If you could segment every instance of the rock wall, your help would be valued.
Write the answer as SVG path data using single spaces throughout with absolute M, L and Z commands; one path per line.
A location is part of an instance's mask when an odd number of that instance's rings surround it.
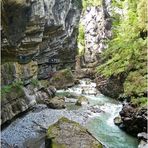
M 61 68 L 69 66 L 69 67 L 73 67 L 75 61 L 76 49 L 76 45 L 77 27 L 81 11 L 81 1 L 67 0 L 33 0 L 23 1 L 10 0 L 2 2 L 2 14 L 3 12 L 2 19 L 2 61 L 10 61 L 14 60 L 22 64 L 30 62 L 32 59 L 37 61 L 39 66 L 38 75 L 39 78 L 46 78 L 48 73 L 57 69 L 61 69 Z
M 37 74 L 38 66 L 36 61 L 31 61 L 27 64 L 20 64 L 17 62 L 7 62 L 2 64 L 1 67 L 1 78 L 2 76 L 1 85 L 2 87 L 6 85 L 12 84 L 15 81 L 22 81 L 26 84 L 30 83 L 31 79 L 35 79 L 37 78 Z
M 11 85 L 8 90 L 8 85 L 6 90 L 6 87 L 4 92 L 4 88 L 1 90 L 3 90 L 1 96 L 1 124 L 8 123 L 15 117 L 20 114 L 28 110 L 29 109 L 34 108 L 32 107 L 38 103 L 45 103 L 49 98 L 53 97 L 56 91 L 53 87 L 46 87 L 42 85 L 39 85 L 39 84 L 35 86 L 34 84 L 30 84 L 24 87 L 25 86 L 18 84 L 20 85 Z
M 81 21 L 84 25 L 85 35 L 85 52 L 84 57 L 85 63 L 92 63 L 98 61 L 99 55 L 107 46 L 105 42 L 106 40 L 107 39 L 111 37 L 111 21 L 109 13 L 110 11 L 109 4 L 110 6 L 110 1 L 104 0 L 102 5 L 94 7 L 95 6 L 87 7 L 87 8 Z
M 53 96 L 55 92 L 54 88 L 38 84 L 37 79 L 46 79 L 52 72 L 68 67 L 73 68 L 75 63 L 75 57 L 77 53 L 77 45 L 76 41 L 78 24 L 82 6 L 81 1 L 69 0 L 4 0 L 2 2 L 2 27 L 1 31 L 2 37 L 1 41 L 2 45 L 2 63 L 1 67 L 2 87 L 2 99 L 1 103 L 2 107 L 2 124 L 10 120 L 17 115 L 28 109 L 38 102 L 48 99 Z

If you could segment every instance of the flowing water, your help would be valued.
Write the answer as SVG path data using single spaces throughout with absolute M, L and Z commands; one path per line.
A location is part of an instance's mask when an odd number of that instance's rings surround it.
M 50 109 L 43 105 L 37 105 L 32 112 L 30 112 L 25 116 L 15 121 L 2 131 L 1 135 L 2 139 L 2 142 L 7 142 L 11 146 L 17 146 L 20 148 L 44 148 L 44 137 L 45 133 L 40 129 L 38 125 L 46 128 L 50 125 L 54 123 L 60 118 L 64 116 L 79 123 L 87 128 L 91 132 L 94 137 L 103 143 L 106 147 L 111 148 L 137 148 L 138 144 L 137 139 L 129 135 L 123 131 L 119 129 L 115 124 L 114 126 L 113 120 L 118 114 L 122 107 L 122 104 L 119 102 L 110 98 L 106 97 L 98 92 L 96 89 L 96 84 L 92 83 L 90 79 L 84 79 L 80 81 L 80 84 L 66 90 L 60 90 L 56 92 L 61 93 L 71 93 L 75 95 L 82 95 L 88 98 L 89 104 L 85 104 L 81 107 L 75 105 L 75 99 L 71 98 L 71 103 L 67 103 L 67 108 L 60 110 Z M 98 112 L 92 111 L 94 108 L 98 110 Z M 3 146 L 2 146 L 2 148 L 8 148 Z

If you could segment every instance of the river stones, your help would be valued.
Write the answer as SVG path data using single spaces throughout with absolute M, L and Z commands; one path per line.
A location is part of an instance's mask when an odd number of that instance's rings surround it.
M 116 125 L 120 125 L 122 122 L 121 118 L 122 117 L 118 116 L 114 118 L 114 122 Z
M 64 117 L 60 118 L 55 124 L 50 126 L 48 129 L 45 140 L 45 148 L 101 148 L 103 147 L 101 143 L 100 143 L 83 127 L 79 124 Z
M 99 106 L 95 105 L 97 106 L 92 106 L 88 107 L 89 110 L 94 113 L 100 113 L 104 111 L 100 109 Z
M 62 109 L 66 107 L 65 102 L 65 101 L 64 97 L 60 97 L 56 96 L 55 97 L 49 100 L 46 100 L 46 103 L 49 108 L 56 109 Z

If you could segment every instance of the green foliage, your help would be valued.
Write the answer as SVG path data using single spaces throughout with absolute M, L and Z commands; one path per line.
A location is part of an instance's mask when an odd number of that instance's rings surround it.
M 31 84 L 35 87 L 39 85 L 39 80 L 37 79 L 31 79 Z
M 102 0 L 82 0 L 83 10 L 87 10 L 85 9 L 89 6 L 98 6 L 102 4 Z
M 148 18 L 148 13 L 147 15 L 148 7 L 147 9 L 148 5 L 148 1 L 146 0 L 141 0 L 138 2 L 137 11 L 138 19 L 139 23 L 138 21 L 139 27 L 139 28 L 143 30 L 144 31 L 148 30 L 147 20 Z
M 79 23 L 79 32 L 77 40 L 78 46 L 78 53 L 81 57 L 82 56 L 84 55 L 85 45 L 85 32 L 84 27 L 82 23 Z M 86 9 L 88 6 L 97 6 L 102 5 L 102 0 L 82 0 L 83 10 L 84 13 Z
M 78 53 L 79 55 L 83 55 L 84 54 L 85 44 L 85 38 L 84 31 L 84 27 L 80 22 L 79 27 L 79 34 L 77 39 L 78 45 Z
M 133 71 L 135 72 L 130 72 L 124 84 L 124 92 L 126 95 L 130 95 L 131 96 L 137 94 L 141 95 L 142 96 L 145 91 L 146 93 L 147 87 L 146 75 L 143 76 L 140 72 L 141 71 Z
M 11 92 L 13 89 L 14 88 L 19 91 L 22 87 L 23 86 L 23 82 L 21 81 L 17 81 L 13 83 L 12 84 L 3 86 L 1 89 L 1 95 L 3 95 Z
M 148 102 L 146 101 L 148 101 L 146 97 L 136 98 L 133 97 L 131 100 L 131 103 L 136 106 L 142 106 L 140 107 L 147 105 L 148 105 Z
M 108 49 L 104 52 L 102 54 L 102 61 L 104 61 L 104 64 L 103 64 L 97 68 L 97 71 L 107 77 L 109 77 L 113 75 L 116 76 L 120 75 L 121 73 L 125 73 L 128 75 L 124 83 L 124 90 L 126 95 L 131 95 L 144 93 L 146 91 L 147 83 L 147 79 L 146 75 L 147 73 L 146 69 L 147 61 L 147 37 L 140 34 L 147 30 L 146 25 L 147 20 L 146 15 L 147 15 L 146 6 L 147 1 L 145 0 L 140 1 L 136 0 L 127 0 L 119 1 L 113 0 L 113 6 L 118 8 L 125 12 L 121 15 L 117 13 L 114 10 L 113 15 L 114 15 L 113 28 L 113 36 L 112 40 L 108 41 Z

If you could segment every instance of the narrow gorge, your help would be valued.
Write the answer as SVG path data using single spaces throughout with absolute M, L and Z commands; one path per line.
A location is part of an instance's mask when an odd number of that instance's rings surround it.
M 1 92 L 1 147 L 4 148 L 101 148 L 145 148 L 148 146 L 147 139 L 147 48 L 147 4 L 147 0 L 138 1 L 122 0 L 124 1 L 110 0 L 11 0 L 2 0 L 1 3 Z

